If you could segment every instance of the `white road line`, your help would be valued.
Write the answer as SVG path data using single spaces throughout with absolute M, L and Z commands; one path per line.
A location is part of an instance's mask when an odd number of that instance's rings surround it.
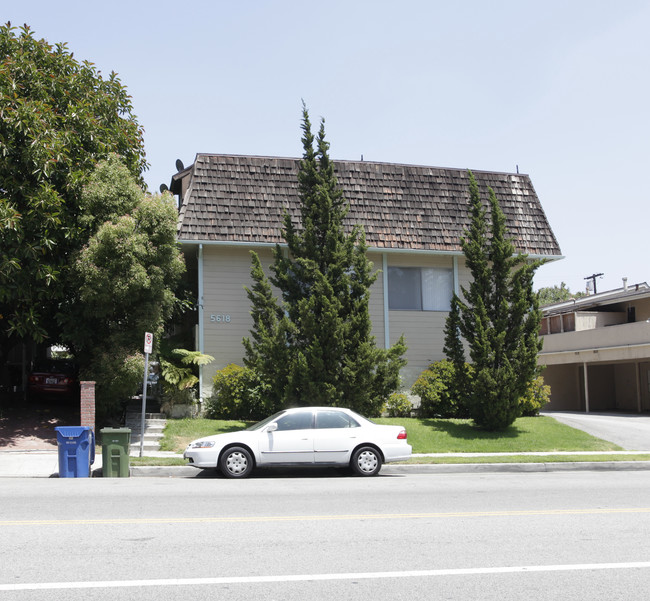
M 0 591 L 45 590 L 141 587 L 156 587 L 243 584 L 278 583 L 317 581 L 386 579 L 387 578 L 423 578 L 466 575 L 482 575 L 537 572 L 580 571 L 635 569 L 650 569 L 650 562 L 627 562 L 621 563 L 580 564 L 500 567 L 444 569 L 432 570 L 420 570 L 396 572 L 376 572 L 263 576 L 202 578 L 143 580 L 114 581 L 62 582 L 40 583 L 0 584 Z

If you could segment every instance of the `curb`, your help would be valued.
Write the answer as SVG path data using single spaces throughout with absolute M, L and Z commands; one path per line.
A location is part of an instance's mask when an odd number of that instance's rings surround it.
M 588 471 L 641 471 L 650 470 L 650 461 L 614 461 L 612 462 L 576 462 L 530 463 L 458 464 L 436 464 L 386 465 L 382 467 L 380 475 L 433 474 L 509 473 L 526 473 Z M 184 478 L 201 477 L 201 472 L 210 472 L 187 466 L 131 466 L 130 471 L 131 477 L 153 477 Z M 317 471 L 319 467 L 312 470 Z
M 592 462 L 584 461 L 580 462 L 507 463 L 409 464 L 389 464 L 383 466 L 380 475 L 449 474 L 525 473 L 541 473 L 587 471 L 650 471 L 650 461 L 614 461 Z M 216 470 L 203 470 L 188 466 L 138 466 L 130 465 L 130 477 L 186 478 L 209 479 L 215 477 L 220 478 Z M 52 464 L 57 460 L 53 458 L 46 466 L 24 466 L 13 471 L 0 470 L 0 478 L 59 478 L 58 467 Z M 91 478 L 102 478 L 103 472 L 101 464 L 91 469 Z M 329 468 L 297 468 L 298 471 L 316 473 Z M 268 474 L 273 470 L 260 470 L 260 472 Z M 277 472 L 281 478 L 283 469 Z
M 457 473 L 524 473 L 590 471 L 639 471 L 650 470 L 650 461 L 612 461 L 610 462 L 560 462 L 538 463 L 496 463 L 474 464 L 470 463 L 464 464 L 421 464 L 384 466 L 379 474 L 402 473 L 438 473 L 442 474 Z

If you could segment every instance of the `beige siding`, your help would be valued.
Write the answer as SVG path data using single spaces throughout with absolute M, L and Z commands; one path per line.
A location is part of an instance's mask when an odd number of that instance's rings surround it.
M 242 338 L 249 336 L 252 325 L 250 306 L 244 286 L 252 286 L 252 280 L 250 276 L 251 260 L 249 249 L 245 248 L 218 246 L 205 246 L 204 253 L 204 352 L 215 357 L 215 361 L 205 367 L 203 373 L 203 389 L 209 393 L 215 372 L 231 363 L 242 365 L 244 352 Z M 270 250 L 264 249 L 257 251 L 267 274 L 272 255 Z
M 399 338 L 401 334 L 405 334 L 406 344 L 408 348 L 406 356 L 408 362 L 402 371 L 403 387 L 409 388 L 425 368 L 433 362 L 444 359 L 444 329 L 447 312 L 404 311 L 390 311 L 390 341 L 393 345 Z
M 384 320 L 384 300 L 383 281 L 384 275 L 382 269 L 383 260 L 381 254 L 377 253 L 369 253 L 368 258 L 373 264 L 373 272 L 377 272 L 377 278 L 370 290 L 369 312 L 372 323 L 372 334 L 375 338 L 376 345 L 380 348 L 385 348 L 384 339 L 385 335 Z
M 203 395 L 209 394 L 215 372 L 231 363 L 243 364 L 243 350 L 242 339 L 249 336 L 252 325 L 249 302 L 244 287 L 253 285 L 250 276 L 251 261 L 249 249 L 244 247 L 213 246 L 207 245 L 203 249 L 204 335 L 204 352 L 215 357 L 215 361 L 203 369 Z M 389 334 L 390 344 L 394 344 L 403 332 L 408 347 L 407 356 L 408 363 L 402 374 L 404 387 L 409 388 L 417 377 L 430 363 L 444 358 L 444 329 L 447 312 L 439 311 L 389 311 Z M 375 271 L 379 271 L 378 276 L 371 289 L 369 311 L 377 346 L 384 348 L 384 295 L 382 265 L 382 253 L 369 253 Z M 418 267 L 453 267 L 453 257 L 418 254 L 401 255 L 387 254 L 388 265 Z M 272 249 L 257 250 L 267 275 L 272 261 Z M 464 286 L 468 281 L 468 274 L 459 258 L 459 279 Z
M 446 319 L 448 315 L 448 311 L 389 311 L 390 344 L 394 344 L 404 333 L 408 349 L 406 356 L 408 363 L 402 371 L 403 388 L 409 389 L 417 378 L 432 362 L 444 359 L 444 331 Z M 418 254 L 410 254 L 398 255 L 388 254 L 388 266 L 413 267 L 440 267 L 453 269 L 453 258 L 449 256 L 437 256 Z M 459 258 L 459 280 L 464 286 L 469 280 L 469 275 L 464 268 L 464 263 Z

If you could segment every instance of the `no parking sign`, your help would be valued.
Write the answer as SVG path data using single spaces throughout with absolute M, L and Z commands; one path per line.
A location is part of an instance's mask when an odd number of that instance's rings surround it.
M 144 349 L 144 353 L 147 354 L 151 354 L 152 352 L 153 338 L 153 334 L 148 332 L 146 334 L 145 332 Z
M 144 377 L 143 381 L 142 404 L 141 426 L 140 437 L 140 457 L 143 457 L 143 449 L 145 425 L 145 417 L 147 393 L 148 366 L 149 356 L 152 352 L 153 340 L 153 334 L 146 331 L 144 341 L 144 352 L 145 356 Z

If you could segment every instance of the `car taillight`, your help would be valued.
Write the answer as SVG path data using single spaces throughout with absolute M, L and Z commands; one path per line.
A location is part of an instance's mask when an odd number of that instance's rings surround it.
M 29 381 L 32 383 L 36 383 L 40 382 L 41 378 L 38 376 L 34 375 L 30 375 L 29 377 Z
M 407 439 L 407 433 L 406 429 L 402 429 L 399 434 L 398 433 L 397 439 Z

